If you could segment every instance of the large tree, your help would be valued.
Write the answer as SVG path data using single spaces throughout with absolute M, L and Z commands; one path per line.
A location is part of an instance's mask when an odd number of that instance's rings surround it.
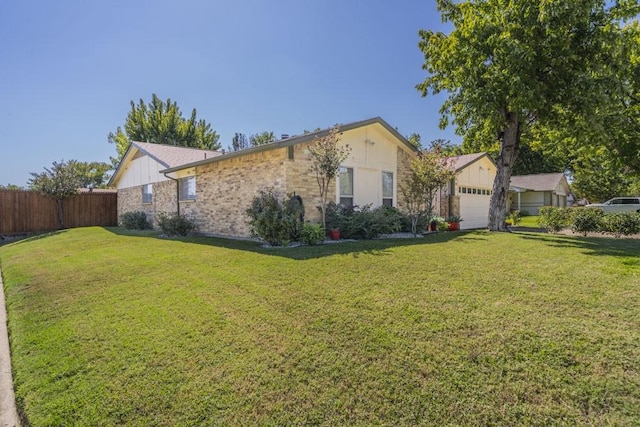
M 441 126 L 446 127 L 451 116 L 458 133 L 468 139 L 481 141 L 488 146 L 498 141 L 497 173 L 492 192 L 489 215 L 489 229 L 506 231 L 505 220 L 510 179 L 523 137 L 527 137 L 535 127 L 560 133 L 560 141 L 570 136 L 580 135 L 581 144 L 589 142 L 581 138 L 607 133 L 602 126 L 602 111 L 614 114 L 611 105 L 616 97 L 609 94 L 622 92 L 619 81 L 629 76 L 629 66 L 624 62 L 620 47 L 631 40 L 629 26 L 624 26 L 623 19 L 638 13 L 637 1 L 619 0 L 610 5 L 603 0 L 547 1 L 515 0 L 470 0 L 466 1 L 438 0 L 437 5 L 444 21 L 453 24 L 450 34 L 425 30 L 420 31 L 420 47 L 425 57 L 424 69 L 429 73 L 424 82 L 417 86 L 424 96 L 446 91 L 447 97 L 441 109 Z M 569 126 L 569 117 L 580 123 L 580 127 Z
M 204 119 L 197 119 L 197 113 L 194 107 L 189 118 L 184 118 L 176 102 L 168 98 L 165 102 L 153 93 L 151 102 L 147 104 L 140 98 L 138 105 L 130 101 L 131 108 L 123 127 L 118 127 L 115 133 L 109 133 L 108 138 L 109 142 L 116 145 L 117 157 L 111 159 L 114 165 L 120 161 L 132 141 L 166 144 L 203 149 L 214 150 L 220 149 L 219 136 Z

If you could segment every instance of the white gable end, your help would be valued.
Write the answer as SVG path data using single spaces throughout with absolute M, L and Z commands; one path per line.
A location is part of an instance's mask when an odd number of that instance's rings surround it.
M 121 177 L 118 182 L 117 189 L 133 187 L 151 183 L 166 181 L 169 179 L 159 172 L 167 168 L 167 167 L 158 162 L 149 156 L 139 153 L 131 161 L 126 164 L 125 170 L 121 172 Z

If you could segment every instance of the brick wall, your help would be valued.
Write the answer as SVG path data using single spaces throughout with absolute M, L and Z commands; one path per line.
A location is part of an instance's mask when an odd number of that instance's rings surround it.
M 142 203 L 142 186 L 137 186 L 118 190 L 118 217 L 126 212 L 142 211 L 146 213 L 149 220 L 153 225 L 157 212 L 176 212 L 176 185 L 175 181 L 170 180 L 161 182 L 153 183 L 153 192 L 152 203 Z
M 189 209 L 196 217 L 197 232 L 236 236 L 248 236 L 250 232 L 245 212 L 254 197 L 262 190 L 273 188 L 277 193 L 284 195 L 286 187 L 285 165 L 287 161 L 287 148 L 271 150 L 215 162 L 197 167 L 196 172 L 196 188 L 197 200 Z
M 322 203 L 319 192 L 319 188 L 315 173 L 311 170 L 312 164 L 307 149 L 312 142 L 294 145 L 294 160 L 287 160 L 286 167 L 287 184 L 286 188 L 287 194 L 291 195 L 294 193 L 302 197 L 305 209 L 305 222 L 321 223 L 322 219 L 319 208 Z M 336 177 L 331 181 L 329 191 L 327 197 L 327 202 L 336 201 Z

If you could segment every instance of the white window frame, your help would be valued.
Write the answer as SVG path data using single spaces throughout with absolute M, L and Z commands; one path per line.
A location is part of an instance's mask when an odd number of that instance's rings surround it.
M 382 205 L 393 207 L 395 202 L 394 191 L 395 182 L 394 179 L 394 173 L 390 171 L 381 171 L 381 178 L 382 192 L 381 190 L 382 198 Z M 385 175 L 391 175 L 391 196 L 385 196 L 385 184 L 384 186 L 385 179 Z M 388 205 L 385 201 L 390 201 Z
M 340 167 L 339 173 L 338 186 L 338 203 L 348 207 L 354 207 L 354 167 Z M 351 170 L 351 194 L 346 193 L 342 193 L 342 177 L 344 173 L 349 173 Z M 343 198 L 345 201 L 350 198 L 350 204 L 343 203 Z
M 196 176 L 188 176 L 179 179 L 179 201 L 196 201 Z
M 153 203 L 153 186 L 150 182 L 149 184 L 144 184 L 142 187 L 142 203 L 145 204 L 149 204 Z

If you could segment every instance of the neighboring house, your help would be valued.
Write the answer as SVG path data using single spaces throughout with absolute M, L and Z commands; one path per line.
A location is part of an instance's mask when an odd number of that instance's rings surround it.
M 509 205 L 511 210 L 525 211 L 532 215 L 538 215 L 538 209 L 543 206 L 568 207 L 568 197 L 572 194 L 567 179 L 563 173 L 545 173 L 543 174 L 538 174 L 511 176 L 510 186 Z
M 462 220 L 460 225 L 461 229 L 487 228 L 488 224 L 488 219 L 490 199 L 497 168 L 490 156 L 486 153 L 474 153 L 449 158 L 456 173 L 456 178 L 439 195 L 440 215 L 446 218 L 451 215 L 461 216 Z
M 260 191 L 270 188 L 282 196 L 295 194 L 301 197 L 305 207 L 307 220 L 320 222 L 320 213 L 317 208 L 321 203 L 316 178 L 311 169 L 308 147 L 316 137 L 326 135 L 328 129 L 234 152 L 218 152 L 147 143 L 132 143 L 109 182 L 118 189 L 118 214 L 131 211 L 145 211 L 152 218 L 159 212 L 179 212 L 191 216 L 195 221 L 198 232 L 232 236 L 248 236 L 250 232 L 246 211 L 252 200 Z M 399 185 L 409 175 L 411 158 L 415 155 L 415 148 L 400 134 L 380 117 L 340 126 L 341 144 L 350 146 L 351 153 L 342 166 L 339 178 L 335 180 L 328 199 L 340 203 L 362 206 L 369 203 L 373 206 L 387 205 L 402 208 Z

